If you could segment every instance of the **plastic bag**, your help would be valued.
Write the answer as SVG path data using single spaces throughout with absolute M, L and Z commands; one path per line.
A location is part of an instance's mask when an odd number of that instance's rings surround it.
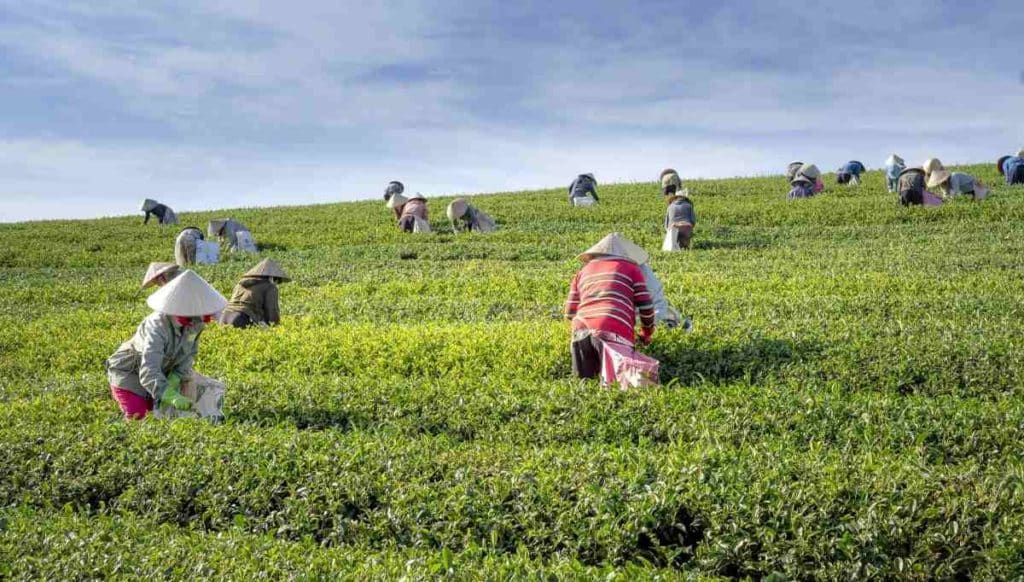
M 659 384 L 659 373 L 660 363 L 654 358 L 635 351 L 628 345 L 605 341 L 602 345 L 602 362 L 601 373 L 602 385 L 609 386 L 617 383 L 622 390 L 647 386 L 654 386 Z
M 235 246 L 233 250 L 256 254 L 258 251 L 255 243 L 250 231 L 245 230 L 241 230 L 235 233 Z
M 205 418 L 218 421 L 223 419 L 223 402 L 226 389 L 224 383 L 193 371 L 191 376 L 182 382 L 181 394 L 193 402 L 192 410 L 180 411 L 171 406 L 163 406 L 155 407 L 153 413 L 155 418 L 164 418 L 168 419 L 181 418 Z
M 413 227 L 413 233 L 430 233 L 431 231 L 429 222 L 419 217 L 415 217 Z
M 669 227 L 666 232 L 662 247 L 662 251 L 666 252 L 670 252 L 679 250 L 679 246 L 678 239 L 679 229 L 674 227 Z
M 577 197 L 573 197 L 573 205 L 576 207 L 587 207 L 592 206 L 597 202 L 594 198 L 588 195 L 587 196 Z
M 198 264 L 217 264 L 219 261 L 219 252 L 220 246 L 217 241 L 196 240 L 196 249 L 195 262 Z

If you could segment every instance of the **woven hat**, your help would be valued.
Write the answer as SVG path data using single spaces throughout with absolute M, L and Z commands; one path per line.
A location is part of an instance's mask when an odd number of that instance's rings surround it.
M 674 169 L 670 168 L 666 168 L 661 172 L 659 176 L 659 180 L 663 181 L 666 175 L 674 174 L 678 176 L 678 172 Z
M 942 169 L 935 169 L 929 176 L 927 183 L 927 188 L 937 188 L 951 178 L 951 174 L 948 170 Z
M 820 177 L 821 173 L 817 166 L 813 164 L 805 164 L 800 167 L 797 177 L 804 176 L 808 178 L 813 181 Z
M 159 203 L 154 200 L 146 198 L 141 206 L 141 211 L 150 211 L 155 208 Z
M 891 154 L 887 159 L 885 163 L 886 166 L 901 166 L 905 165 L 905 161 L 899 156 L 895 154 Z
M 420 200 L 426 200 L 425 196 L 421 193 L 420 192 L 416 192 L 416 193 L 410 196 L 409 200 L 419 199 Z
M 996 163 L 997 169 L 1000 175 L 1005 175 L 1003 166 L 1005 162 L 1013 156 L 1007 155 L 999 158 Z
M 922 167 L 923 171 L 927 174 L 930 174 L 937 170 L 944 169 L 943 164 L 938 159 L 934 158 L 930 158 L 925 161 Z
M 223 310 L 227 305 L 227 301 L 223 296 L 192 270 L 186 270 L 169 283 L 153 294 L 147 300 L 147 304 L 155 311 L 168 315 L 184 317 L 196 317 L 215 314 Z
M 468 210 L 468 202 L 463 198 L 457 198 L 450 203 L 447 208 L 446 213 L 450 221 L 454 221 L 464 216 Z
M 291 279 L 277 262 L 266 258 L 244 274 L 245 277 L 261 277 L 276 278 L 282 281 L 290 281 Z
M 165 274 L 168 278 L 173 278 L 178 272 L 179 268 L 177 264 L 166 262 L 151 262 L 149 265 L 142 282 L 141 289 L 144 289 L 156 285 L 156 279 Z
M 403 205 L 408 202 L 408 199 L 401 194 L 393 194 L 390 198 L 386 203 L 386 206 L 391 209 L 394 209 Z
M 669 186 L 673 185 L 678 188 L 682 188 L 682 181 L 678 173 L 672 172 L 667 174 L 663 174 L 661 178 L 661 183 L 663 190 Z
M 649 258 L 647 251 L 623 237 L 618 232 L 613 232 L 576 258 L 585 263 L 602 256 L 623 258 L 638 264 L 645 264 Z

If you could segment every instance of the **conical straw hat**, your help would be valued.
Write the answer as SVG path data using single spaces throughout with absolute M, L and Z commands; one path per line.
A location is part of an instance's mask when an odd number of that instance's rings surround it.
M 401 194 L 393 194 L 390 198 L 386 203 L 386 206 L 391 209 L 393 209 L 401 206 L 408 202 L 408 199 Z
M 674 174 L 678 175 L 678 172 L 674 169 L 670 168 L 666 168 L 661 172 L 659 176 L 659 180 L 663 180 L 664 179 L 666 175 Z
M 454 221 L 463 217 L 466 213 L 469 206 L 467 201 L 463 198 L 457 198 L 451 202 L 447 208 L 446 213 L 449 220 Z
M 912 173 L 924 174 L 924 170 L 920 168 L 914 167 L 909 167 L 911 168 L 906 168 L 900 172 L 899 177 Z
M 1005 175 L 1003 166 L 1006 160 L 1014 156 L 1007 155 L 999 158 L 996 162 L 997 169 L 1000 175 Z
M 261 277 L 276 278 L 282 281 L 290 281 L 290 278 L 276 261 L 266 258 L 244 274 L 245 277 Z
M 638 264 L 643 264 L 647 262 L 649 258 L 649 254 L 642 248 L 621 236 L 618 232 L 613 232 L 605 237 L 591 248 L 578 256 L 578 259 L 586 263 L 600 256 L 606 256 L 624 258 Z
M 951 174 L 948 170 L 942 169 L 935 169 L 930 175 L 927 181 L 927 188 L 935 188 L 946 182 L 950 178 Z
M 177 274 L 178 267 L 175 263 L 163 262 L 151 262 L 143 279 L 141 288 L 144 289 L 155 285 L 155 280 L 162 275 L 167 275 L 171 277 Z
M 922 167 L 926 174 L 930 174 L 933 172 L 944 168 L 943 164 L 938 159 L 934 158 L 930 158 L 926 160 Z
M 805 164 L 801 166 L 798 172 L 798 176 L 802 175 L 808 178 L 813 181 L 820 177 L 820 171 L 815 164 Z
M 147 304 L 155 311 L 168 315 L 186 317 L 197 317 L 216 314 L 224 309 L 227 305 L 227 300 L 203 279 L 192 270 L 186 270 L 172 281 L 150 296 L 147 300 Z
M 418 199 L 422 200 L 426 200 L 425 196 L 421 193 L 420 192 L 416 192 L 416 193 L 410 196 L 408 200 Z
M 885 163 L 886 166 L 897 166 L 904 165 L 905 161 L 899 156 L 895 154 L 891 154 L 887 159 Z

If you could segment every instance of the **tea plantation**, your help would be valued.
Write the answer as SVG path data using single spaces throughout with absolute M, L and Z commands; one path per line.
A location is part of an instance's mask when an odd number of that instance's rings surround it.
M 663 201 L 654 183 L 601 186 L 599 208 L 568 208 L 563 189 L 479 196 L 473 202 L 500 222 L 499 233 L 452 236 L 443 217 L 447 198 L 430 198 L 434 235 L 402 235 L 381 202 L 180 214 L 183 226 L 229 215 L 250 226 L 265 255 L 279 260 L 296 280 L 281 287 L 283 325 L 265 330 L 208 329 L 195 369 L 227 382 L 226 423 L 123 421 L 107 387 L 103 363 L 148 312 L 138 286 L 149 260 L 172 260 L 176 227 L 143 226 L 140 216 L 0 225 L 0 578 L 168 577 L 406 579 L 434 578 L 687 579 L 1011 578 L 1024 576 L 1024 189 L 1005 187 L 991 165 L 966 168 L 996 188 L 985 202 L 956 201 L 936 209 L 900 208 L 875 171 L 858 190 L 830 186 L 817 198 L 787 203 L 783 177 L 689 182 L 700 220 L 691 252 L 660 254 Z M 580 252 L 615 229 L 648 248 L 671 301 L 694 320 L 693 332 L 659 329 L 647 352 L 662 361 L 662 387 L 621 393 L 571 378 L 568 325 L 559 315 Z M 226 296 L 254 258 L 228 255 L 220 264 L 196 269 Z

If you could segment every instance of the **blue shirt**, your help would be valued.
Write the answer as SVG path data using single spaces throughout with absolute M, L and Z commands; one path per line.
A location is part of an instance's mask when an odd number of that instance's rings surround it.
M 838 170 L 838 173 L 843 173 L 850 174 L 854 176 L 859 176 L 862 172 L 867 171 L 865 167 L 861 162 L 857 161 L 850 161 Z
M 1003 162 L 1003 171 L 1007 185 L 1011 184 L 1014 172 L 1016 171 L 1018 167 L 1024 166 L 1024 158 L 1014 156 L 1007 159 Z

